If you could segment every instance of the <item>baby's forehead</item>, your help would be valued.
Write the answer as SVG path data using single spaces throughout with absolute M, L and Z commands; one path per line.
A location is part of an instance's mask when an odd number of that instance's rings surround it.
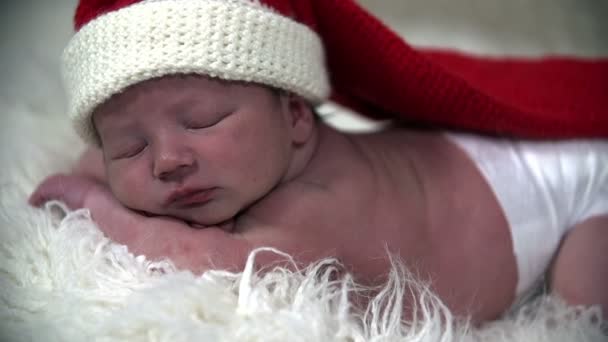
M 226 88 L 230 85 L 228 82 L 197 75 L 170 75 L 146 80 L 129 86 L 119 92 L 114 94 L 97 106 L 93 112 L 93 119 L 104 117 L 108 114 L 120 112 L 126 107 L 148 96 L 164 98 L 177 91 L 196 88 L 201 89 L 201 84 L 206 83 L 207 87 L 211 87 L 221 91 L 221 88 Z
M 177 75 L 169 75 L 150 79 L 128 86 L 120 92 L 113 95 L 98 106 L 96 110 L 106 107 L 112 107 L 114 108 L 126 105 L 136 100 L 141 97 L 149 95 L 156 96 L 180 93 L 187 90 L 205 92 L 211 94 L 220 95 L 239 88 L 244 90 L 248 89 L 259 88 L 275 91 L 275 88 L 255 83 L 240 81 L 233 81 L 210 77 L 203 75 L 190 74 L 184 75 L 179 74 Z
M 233 99 L 235 94 L 240 93 L 255 92 L 261 89 L 277 94 L 282 92 L 274 88 L 264 85 L 241 81 L 233 81 L 192 74 L 183 75 L 168 75 L 143 81 L 129 86 L 120 92 L 113 95 L 95 108 L 91 118 L 94 129 L 98 133 L 99 125 L 106 120 L 118 123 L 123 120 L 128 120 L 136 110 L 149 106 L 149 102 L 157 103 L 183 100 L 186 104 L 188 99 L 203 99 L 207 101 L 211 99 L 224 98 L 228 100 Z

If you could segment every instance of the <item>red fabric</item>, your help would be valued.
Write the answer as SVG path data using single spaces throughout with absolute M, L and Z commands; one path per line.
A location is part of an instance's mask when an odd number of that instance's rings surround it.
M 80 0 L 76 9 L 74 19 L 74 26 L 77 31 L 83 26 L 92 20 L 102 15 L 128 6 L 141 1 L 142 0 Z
M 74 17 L 74 27 L 76 31 L 91 21 L 104 14 L 124 8 L 136 3 L 142 2 L 142 0 L 80 0 L 77 6 Z M 314 21 L 311 15 L 310 4 L 308 1 L 294 0 L 261 0 L 260 2 L 277 12 L 283 15 L 297 20 L 302 23 L 312 27 L 314 26 Z
M 397 117 L 406 121 L 446 128 L 472 130 L 484 133 L 536 138 L 608 137 L 608 59 L 587 60 L 583 59 L 550 57 L 542 59 L 498 59 L 470 56 L 448 51 L 418 51 L 409 46 L 379 21 L 350 0 L 313 1 L 318 30 L 325 44 L 335 100 L 369 116 Z
M 413 124 L 533 138 L 608 137 L 608 58 L 594 59 L 551 57 L 540 59 L 501 59 L 466 55 L 455 52 L 417 50 L 413 48 L 352 0 L 265 0 L 261 1 L 281 13 L 309 26 L 318 32 L 325 45 L 328 66 L 333 89 L 333 99 L 364 114 L 375 117 L 395 117 Z M 81 0 L 76 12 L 75 25 L 77 29 L 99 15 L 130 5 L 139 0 Z

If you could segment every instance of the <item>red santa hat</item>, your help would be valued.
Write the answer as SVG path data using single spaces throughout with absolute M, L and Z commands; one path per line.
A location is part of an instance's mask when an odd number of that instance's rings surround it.
M 318 104 L 332 96 L 334 100 L 361 113 L 376 117 L 396 118 L 413 124 L 532 138 L 608 137 L 608 59 L 543 58 L 534 60 L 482 58 L 450 52 L 416 50 L 352 0 L 80 0 L 75 17 L 76 33 L 64 51 L 62 63 L 70 116 L 79 134 L 87 141 L 95 141 L 91 114 L 97 106 L 129 86 L 153 78 L 171 74 L 198 74 L 230 80 L 254 82 L 290 91 Z

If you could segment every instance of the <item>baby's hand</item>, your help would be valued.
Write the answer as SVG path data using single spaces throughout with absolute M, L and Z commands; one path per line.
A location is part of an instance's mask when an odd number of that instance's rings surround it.
M 71 209 L 88 208 L 93 219 L 104 233 L 110 238 L 117 242 L 128 245 L 133 243 L 136 238 L 135 234 L 139 223 L 144 217 L 125 207 L 114 197 L 107 185 L 86 176 L 71 174 L 58 174 L 46 178 L 36 189 L 29 199 L 29 203 L 34 206 L 40 206 L 51 200 L 63 201 Z
M 87 198 L 91 192 L 100 191 L 103 186 L 99 183 L 87 177 L 74 175 L 57 174 L 47 178 L 38 186 L 29 199 L 29 203 L 34 206 L 41 206 L 46 202 L 52 200 L 58 200 L 63 202 L 71 209 L 76 209 L 84 207 Z

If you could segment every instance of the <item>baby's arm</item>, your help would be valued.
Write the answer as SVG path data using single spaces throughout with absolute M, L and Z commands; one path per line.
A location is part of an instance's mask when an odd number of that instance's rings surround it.
M 568 303 L 574 305 L 600 305 L 605 319 L 608 321 L 608 215 L 603 215 L 590 218 L 577 225 L 565 238 L 553 264 L 550 278 L 551 288 Z
M 195 229 L 183 221 L 168 217 L 146 217 L 125 207 L 112 195 L 106 184 L 87 177 L 76 175 L 56 175 L 45 180 L 30 197 L 30 204 L 38 206 L 51 199 L 61 200 L 72 209 L 87 208 L 101 231 L 111 240 L 127 246 L 132 253 L 145 256 L 149 259 L 170 258 L 177 267 L 199 273 L 211 268 L 237 271 L 242 269 L 249 253 L 256 247 L 273 247 L 294 256 L 298 263 L 305 264 L 324 257 L 339 256 L 335 242 L 339 240 L 349 245 L 348 237 L 365 238 L 350 231 L 351 224 L 335 222 L 335 218 L 343 216 L 327 203 L 337 203 L 333 198 L 327 199 L 325 193 L 303 189 L 283 191 L 259 204 L 255 214 L 246 213 L 236 221 L 227 222 L 231 227 L 218 226 Z M 289 265 L 286 259 L 275 253 L 262 253 L 256 257 L 256 265 Z
M 70 209 L 85 208 L 90 210 L 93 219 L 104 234 L 113 241 L 126 245 L 134 255 L 143 255 L 152 260 L 164 258 L 170 258 L 178 268 L 191 270 L 196 273 L 201 273 L 210 268 L 241 270 L 248 254 L 252 249 L 250 243 L 241 235 L 229 233 L 218 227 L 209 227 L 202 229 L 194 229 L 182 221 L 168 217 L 146 217 L 126 208 L 116 200 L 106 185 L 87 177 L 72 175 L 56 175 L 46 179 L 30 197 L 30 203 L 36 207 L 52 199 L 63 201 Z

